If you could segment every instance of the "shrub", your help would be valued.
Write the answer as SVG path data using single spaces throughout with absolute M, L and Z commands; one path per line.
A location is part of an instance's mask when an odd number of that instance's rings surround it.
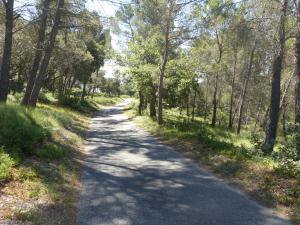
M 252 132 L 250 137 L 250 141 L 256 149 L 261 149 L 263 144 L 263 139 L 262 141 L 261 135 L 256 132 Z
M 10 177 L 11 169 L 15 166 L 15 162 L 12 157 L 8 156 L 10 155 L 4 152 L 3 147 L 1 147 L 0 150 L 0 181 L 6 180 Z
M 290 140 L 285 143 L 280 145 L 279 147 L 279 151 L 275 152 L 273 152 L 273 157 L 277 158 L 278 159 L 291 159 L 295 161 L 300 159 L 299 157 L 300 157 L 299 153 L 296 148 L 296 142 L 293 138 L 292 140 Z
M 43 92 L 45 91 L 41 92 L 38 98 L 38 101 L 45 104 L 55 103 L 58 100 L 54 98 L 53 94 L 49 92 Z
M 294 177 L 300 179 L 300 161 L 294 161 L 290 159 L 286 159 L 281 161 L 276 169 L 277 171 L 283 175 L 290 177 Z
M 35 148 L 43 143 L 50 136 L 50 132 L 37 123 L 30 112 L 30 110 L 20 106 L 8 105 L 0 105 L 0 145 L 3 146 L 6 151 L 10 153 L 13 152 L 21 152 L 27 155 L 32 155 Z
M 80 98 L 70 97 L 71 98 L 68 97 L 61 99 L 60 102 L 63 106 L 69 107 L 71 109 L 76 110 L 76 111 L 85 113 L 90 112 L 97 111 L 98 109 L 97 105 L 94 102 L 86 100 L 81 101 Z

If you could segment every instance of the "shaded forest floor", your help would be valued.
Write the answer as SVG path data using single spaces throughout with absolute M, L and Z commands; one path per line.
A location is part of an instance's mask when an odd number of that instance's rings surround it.
M 186 118 L 171 110 L 164 110 L 164 126 L 157 125 L 156 121 L 149 117 L 146 112 L 144 116 L 138 116 L 137 111 L 137 104 L 134 103 L 127 109 L 126 113 L 136 124 L 153 134 L 158 136 L 164 142 L 172 146 L 186 156 L 191 158 L 201 166 L 215 174 L 226 182 L 234 186 L 247 193 L 259 202 L 269 207 L 274 209 L 280 214 L 289 216 L 295 223 L 300 224 L 300 165 L 296 162 L 291 163 L 284 160 L 277 160 L 273 157 L 263 155 L 257 148 L 250 138 L 247 132 L 239 136 L 227 129 L 217 128 L 213 128 L 199 119 L 194 122 L 188 121 Z
M 36 109 L 27 109 L 17 104 L 12 96 L 9 104 L 0 106 L 1 119 L 5 119 L 6 123 L 0 121 L 0 124 L 5 126 L 5 130 L 0 128 L 0 143 L 4 145 L 0 150 L 0 224 L 16 224 L 71 225 L 76 224 L 78 198 L 81 188 L 80 180 L 81 168 L 80 160 L 84 155 L 84 145 L 85 135 L 89 125 L 89 120 L 93 113 L 105 106 L 113 104 L 120 100 L 119 98 L 98 96 L 92 100 L 90 99 L 81 104 L 67 104 L 67 106 L 60 106 L 48 93 L 43 100 L 44 104 L 39 104 Z M 34 139 L 33 135 L 26 135 L 31 132 L 36 136 L 41 135 L 39 139 Z M 12 139 L 10 142 L 3 139 L 6 137 Z M 32 138 L 32 142 L 28 141 Z

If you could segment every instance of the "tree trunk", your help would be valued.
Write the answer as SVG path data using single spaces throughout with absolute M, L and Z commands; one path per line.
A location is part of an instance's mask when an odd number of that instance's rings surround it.
M 56 10 L 55 15 L 53 26 L 49 37 L 48 44 L 46 47 L 44 56 L 40 66 L 38 75 L 36 78 L 32 92 L 30 96 L 29 103 L 29 105 L 35 107 L 37 102 L 38 97 L 46 75 L 46 71 L 51 57 L 52 51 L 54 47 L 56 37 L 58 33 L 62 9 L 64 5 L 64 0 L 58 0 L 57 2 L 57 6 Z
M 193 98 L 192 113 L 192 121 L 194 121 L 195 117 L 195 111 L 196 103 L 197 91 L 195 90 L 193 91 L 195 92 Z
M 58 81 L 58 99 L 61 103 L 64 97 L 63 88 L 63 75 L 62 77 L 61 73 Z
M 286 121 L 287 105 L 288 105 L 286 101 L 287 100 L 284 100 L 282 106 L 282 127 L 283 135 L 286 142 L 287 140 L 287 136 Z
M 143 95 L 141 91 L 139 91 L 139 103 L 138 112 L 141 117 L 142 113 L 144 103 L 144 99 Z
M 209 80 L 207 75 L 206 87 L 205 100 L 205 105 L 204 118 L 205 123 L 207 119 L 208 105 L 208 99 L 209 85 Z
M 241 125 L 243 116 L 243 109 L 245 101 L 247 90 L 248 85 L 250 77 L 252 72 L 252 68 L 254 56 L 254 54 L 256 47 L 256 43 L 255 43 L 253 48 L 251 52 L 250 59 L 248 67 L 247 75 L 245 81 L 244 86 L 242 91 L 241 102 L 239 109 L 238 122 L 237 130 L 237 134 L 240 134 L 241 129 Z
M 169 44 L 170 22 L 172 10 L 172 6 L 170 6 L 169 10 L 168 14 L 169 13 L 166 23 L 166 25 L 164 33 L 164 52 L 162 58 L 162 62 L 160 68 L 159 82 L 158 89 L 158 112 L 157 121 L 159 125 L 162 125 L 163 123 L 163 90 L 164 82 L 165 70 L 168 59 L 169 51 Z
M 155 109 L 156 105 L 156 98 L 155 94 L 156 90 L 155 92 L 155 88 L 153 85 L 152 90 L 153 88 L 152 93 L 150 99 L 150 105 L 149 103 L 150 111 L 150 117 L 155 118 L 156 116 L 156 107 Z
M 260 120 L 261 110 L 263 106 L 263 97 L 262 97 L 259 102 L 258 107 L 258 108 L 255 118 L 255 123 L 253 132 L 254 130 L 255 132 L 258 123 L 260 123 Z
M 42 57 L 45 39 L 45 37 L 47 22 L 49 8 L 50 0 L 44 0 L 42 8 L 42 12 L 40 20 L 39 32 L 38 37 L 35 53 L 34 60 L 31 69 L 29 73 L 29 77 L 24 96 L 22 100 L 21 104 L 26 105 L 28 105 L 31 93 L 33 88 L 37 73 L 40 63 Z
M 213 108 L 212 123 L 211 122 L 212 127 L 215 127 L 216 123 L 217 113 L 217 100 L 218 86 L 219 74 L 217 73 L 215 81 L 215 86 L 213 96 Z
M 286 99 L 286 96 L 288 92 L 293 76 L 294 75 L 291 75 L 285 86 L 285 88 L 282 94 L 280 95 L 282 96 L 280 102 L 280 112 Z
M 83 87 L 83 88 L 81 96 L 81 101 L 84 101 L 86 94 L 86 88 L 87 82 L 84 82 Z
M 188 118 L 189 121 L 190 116 L 190 112 L 189 108 L 190 110 L 189 103 L 189 96 L 187 93 L 186 98 L 186 114 Z
M 231 86 L 231 91 L 230 102 L 229 119 L 228 124 L 228 128 L 230 128 L 230 130 L 233 126 L 233 105 L 234 95 L 235 83 L 236 73 L 237 57 L 237 53 L 235 53 L 234 60 L 233 74 Z
M 155 118 L 156 116 L 155 100 L 155 99 L 156 98 L 151 98 L 150 103 L 149 107 L 150 105 L 150 117 L 151 117 Z
M 296 42 L 295 51 L 296 61 L 295 74 L 296 78 L 295 91 L 295 114 L 296 134 L 296 148 L 299 155 L 300 157 L 300 0 L 298 0 L 298 31 L 296 37 Z
M 217 106 L 218 102 L 217 97 L 218 91 L 219 73 L 219 71 L 218 70 L 215 81 L 215 85 L 213 97 L 213 108 L 212 123 L 212 127 L 215 127 L 216 123 L 217 115 Z M 219 37 L 218 31 L 215 31 L 216 37 L 219 52 L 219 56 L 217 61 L 216 59 L 216 63 L 218 66 L 221 62 L 222 57 L 223 53 L 223 47 L 222 42 Z
M 6 0 L 8 1 L 3 1 L 5 8 L 5 37 L 3 51 L 1 70 L 0 79 L 0 102 L 6 102 L 9 89 L 9 77 L 11 65 L 12 47 L 13 30 L 13 26 L 14 14 L 13 16 L 14 10 L 14 0 Z
M 263 149 L 265 153 L 272 153 L 276 139 L 278 123 L 279 118 L 280 102 L 280 97 L 281 93 L 280 92 L 281 74 L 284 55 L 285 43 L 285 25 L 287 8 L 288 4 L 288 0 L 283 0 L 282 12 L 281 13 L 279 28 L 279 43 L 280 47 L 278 52 L 275 57 L 273 64 L 272 90 L 271 91 L 271 101 L 269 119 L 268 127 L 266 130 L 265 139 Z

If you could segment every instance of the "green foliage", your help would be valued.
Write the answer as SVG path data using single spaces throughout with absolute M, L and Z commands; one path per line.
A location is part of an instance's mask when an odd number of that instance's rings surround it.
M 3 146 L 6 151 L 11 152 L 19 151 L 27 155 L 32 155 L 36 147 L 43 145 L 44 142 L 49 139 L 50 135 L 50 131 L 46 128 L 37 123 L 31 112 L 31 109 L 27 109 L 23 107 L 14 105 L 0 105 L 0 145 Z
M 252 132 L 251 135 L 250 140 L 253 145 L 256 149 L 261 149 L 263 144 L 263 140 L 261 135 L 260 134 L 256 132 Z
M 0 147 L 0 182 L 6 180 L 10 178 L 12 168 L 14 167 L 16 163 L 15 162 L 13 158 L 7 153 L 3 150 L 3 147 Z
M 286 160 L 281 160 L 278 165 L 276 169 L 276 171 L 285 176 L 290 177 L 296 177 L 294 178 L 300 179 L 300 163 L 291 159 L 284 159 Z
M 98 109 L 97 105 L 93 102 L 92 101 L 84 100 L 83 101 L 79 98 L 73 97 L 66 97 L 61 100 L 61 104 L 73 110 L 84 113 L 92 113 L 98 110 Z
M 282 159 L 290 159 L 295 161 L 300 160 L 300 155 L 296 148 L 296 142 L 295 138 L 284 143 L 279 145 L 279 147 L 278 151 L 273 152 L 272 155 L 277 158 Z
M 52 93 L 48 92 L 42 91 L 39 96 L 38 100 L 40 103 L 47 104 L 52 104 L 57 102 L 57 100 L 53 95 Z

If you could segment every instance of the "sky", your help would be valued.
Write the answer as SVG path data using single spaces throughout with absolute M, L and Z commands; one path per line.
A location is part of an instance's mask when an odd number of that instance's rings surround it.
M 86 5 L 89 10 L 93 11 L 97 11 L 101 16 L 109 18 L 114 16 L 118 8 L 118 6 L 109 2 L 102 1 L 98 0 L 88 0 Z M 112 60 L 106 60 L 104 65 L 105 66 L 101 68 L 105 73 L 105 77 L 107 78 L 111 78 L 113 77 L 116 70 L 123 70 Z M 119 41 L 117 36 L 111 33 L 112 40 L 112 48 L 116 50 L 118 50 L 118 43 Z

